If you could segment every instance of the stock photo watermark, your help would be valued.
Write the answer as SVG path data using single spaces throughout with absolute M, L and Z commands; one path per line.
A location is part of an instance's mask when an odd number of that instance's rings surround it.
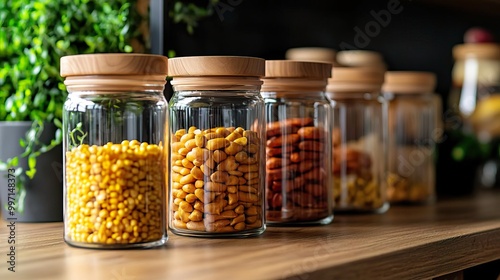
M 408 177 L 412 175 L 416 170 L 419 167 L 432 157 L 435 152 L 435 146 L 441 143 L 445 140 L 444 134 L 444 130 L 441 128 L 435 128 L 431 134 L 430 139 L 423 139 L 415 142 L 414 149 L 406 156 L 400 154 L 398 157 L 398 173 L 404 176 Z
M 6 224 L 8 234 L 7 241 L 8 245 L 7 262 L 8 266 L 7 267 L 8 271 L 12 272 L 16 272 L 16 219 L 16 180 L 15 168 L 9 168 L 7 171 L 7 177 L 6 175 L 7 183 L 7 206 L 5 210 L 7 211 L 7 226 Z
M 217 14 L 221 22 L 225 20 L 224 15 L 227 12 L 233 12 L 235 8 L 239 6 L 243 1 L 244 0 L 229 0 L 225 1 L 219 1 L 213 5 L 215 6 L 213 7 Z
M 341 42 L 339 46 L 341 50 L 348 50 L 366 48 L 370 43 L 372 39 L 380 34 L 383 28 L 385 28 L 390 24 L 392 20 L 394 15 L 398 15 L 405 9 L 399 0 L 388 0 L 386 9 L 378 10 L 380 11 L 371 10 L 370 14 L 373 19 L 365 23 L 364 27 L 355 26 L 354 29 L 355 34 L 353 40 L 353 45 L 346 42 Z
M 2 176 L 2 179 L 6 180 L 6 190 L 7 188 L 6 196 L 3 200 L 5 204 L 2 210 L 5 211 L 4 216 L 6 223 L 5 228 L 6 226 L 7 237 L 5 241 L 7 244 L 6 248 L 8 252 L 2 252 L 6 258 L 4 263 L 7 263 L 7 270 L 10 272 L 16 272 L 17 270 L 18 259 L 17 252 L 17 227 L 16 223 L 18 219 L 17 215 L 19 210 L 20 201 L 18 188 L 18 184 L 23 184 L 22 180 L 17 175 L 16 168 L 11 167 L 5 170 L 5 176 Z M 60 183 L 63 180 L 62 163 L 58 162 L 53 162 L 51 166 Z

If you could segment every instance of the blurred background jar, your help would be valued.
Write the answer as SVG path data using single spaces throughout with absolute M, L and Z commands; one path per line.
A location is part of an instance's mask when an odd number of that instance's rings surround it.
M 385 72 L 387 68 L 386 64 L 384 61 L 383 57 L 379 52 L 367 50 L 346 50 L 337 52 L 336 59 L 340 66 L 355 67 L 365 67 L 376 70 L 376 71 Z
M 173 77 L 171 83 L 175 92 L 170 102 L 170 185 L 169 226 L 172 232 L 181 235 L 203 237 L 226 236 L 251 236 L 261 234 L 265 229 L 264 205 L 265 161 L 265 126 L 264 103 L 260 93 L 262 82 L 260 78 L 265 75 L 265 60 L 258 58 L 218 56 L 206 56 L 202 57 L 182 57 L 169 59 L 169 76 Z
M 60 71 L 69 94 L 63 109 L 64 187 L 64 239 L 69 245 L 91 248 L 125 248 L 134 247 L 145 248 L 159 246 L 165 243 L 167 238 L 165 210 L 166 206 L 165 171 L 165 139 L 167 104 L 163 94 L 167 72 L 167 58 L 162 56 L 137 54 L 87 54 L 62 57 Z
M 329 48 L 315 47 L 301 47 L 299 48 L 292 48 L 287 50 L 285 56 L 287 60 L 293 60 L 300 61 L 313 62 L 328 63 L 334 66 L 338 66 L 339 65 L 336 59 L 337 52 L 333 49 Z
M 271 60 L 266 62 L 266 74 L 261 92 L 265 102 L 267 127 L 266 132 L 266 195 L 267 199 L 266 210 L 267 223 L 271 225 L 322 224 L 329 224 L 333 219 L 332 209 L 331 166 L 331 110 L 329 101 L 325 94 L 326 81 L 331 75 L 331 64 L 325 63 L 305 62 L 285 60 Z
M 386 164 L 385 149 L 386 145 L 383 128 L 383 103 L 381 99 L 380 92 L 384 79 L 384 72 L 364 67 L 334 67 L 332 71 L 332 78 L 328 80 L 327 95 L 330 100 L 333 111 L 333 126 L 332 135 L 333 161 L 332 165 L 333 181 L 334 211 L 373 212 L 385 212 L 389 206 L 386 196 L 386 182 L 385 178 Z
M 388 157 L 387 196 L 390 203 L 419 203 L 430 202 L 435 199 L 435 146 L 441 139 L 442 129 L 440 123 L 440 97 L 433 94 L 436 83 L 436 75 L 428 72 L 395 71 L 385 73 L 385 79 L 382 89 L 383 95 L 388 104 Z
M 499 158 L 500 136 L 500 44 L 490 43 L 466 43 L 453 47 L 453 54 L 455 61 L 452 74 L 453 82 L 449 100 L 449 111 L 445 122 L 450 149 L 445 153 L 450 155 L 451 159 L 448 168 L 452 168 L 460 175 L 456 177 L 460 194 L 473 192 L 475 186 L 500 187 L 500 163 Z

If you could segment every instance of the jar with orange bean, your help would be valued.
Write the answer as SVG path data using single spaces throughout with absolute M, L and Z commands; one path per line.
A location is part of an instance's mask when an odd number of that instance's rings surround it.
M 107 249 L 120 248 L 148 248 L 162 245 L 167 241 L 165 212 L 166 204 L 165 170 L 166 159 L 164 146 L 167 110 L 167 103 L 163 95 L 168 66 L 166 57 L 153 55 L 127 54 L 94 54 L 69 56 L 61 58 L 61 76 L 65 77 L 65 84 L 69 93 L 63 109 L 64 189 L 64 241 L 71 245 L 79 247 Z
M 331 127 L 331 110 L 329 102 L 325 94 L 325 89 L 328 78 L 331 74 L 331 64 L 325 63 L 271 60 L 266 62 L 266 75 L 261 93 L 265 100 L 266 116 L 266 216 L 268 225 L 328 224 L 333 220 L 331 178 L 331 139 L 329 135 Z
M 327 94 L 331 101 L 333 120 L 332 140 L 333 158 L 332 164 L 333 182 L 333 196 L 335 203 L 334 211 L 351 212 L 385 212 L 389 206 L 386 197 L 386 182 L 385 178 L 386 162 L 385 156 L 386 148 L 386 133 L 384 124 L 386 120 L 383 103 L 380 95 L 380 91 L 384 78 L 384 73 L 379 70 L 363 67 L 333 67 L 332 78 L 328 81 Z
M 263 59 L 246 57 L 209 56 L 211 57 L 182 57 L 169 59 L 169 76 L 173 77 L 172 82 L 174 94 L 170 102 L 170 174 L 169 227 L 173 233 L 186 236 L 205 237 L 243 237 L 259 235 L 264 232 L 266 226 L 264 220 L 264 181 L 265 177 L 264 150 L 264 104 L 260 92 L 265 65 Z

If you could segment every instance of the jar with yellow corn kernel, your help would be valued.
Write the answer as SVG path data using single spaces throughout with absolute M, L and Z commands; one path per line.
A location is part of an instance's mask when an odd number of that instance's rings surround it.
M 333 67 L 332 76 L 327 85 L 327 94 L 331 102 L 333 119 L 332 142 L 332 166 L 333 182 L 334 212 L 375 212 L 380 213 L 386 211 L 389 206 L 386 198 L 385 177 L 386 163 L 385 159 L 386 141 L 384 104 L 380 94 L 380 90 L 384 79 L 384 72 L 376 69 L 364 67 Z
M 306 62 L 286 60 L 267 60 L 266 65 L 266 74 L 261 92 L 265 102 L 266 115 L 266 222 L 270 225 L 329 224 L 333 219 L 332 209 L 331 166 L 331 137 L 327 137 L 331 131 L 331 109 L 329 101 L 325 94 L 326 81 L 331 75 L 332 64 L 326 63 Z
M 387 196 L 390 203 L 419 203 L 432 202 L 435 197 L 435 146 L 441 141 L 442 127 L 439 117 L 441 104 L 439 96 L 433 94 L 436 83 L 436 75 L 429 72 L 403 71 L 390 71 L 385 73 L 385 81 L 382 88 L 383 95 L 388 104 L 388 145 Z
M 63 111 L 64 185 L 64 239 L 68 244 L 79 247 L 108 249 L 117 248 L 148 248 L 162 245 L 167 241 L 166 226 L 166 157 L 167 103 L 163 93 L 168 64 L 166 57 L 155 55 L 131 54 L 91 54 L 61 57 L 61 76 L 66 78 L 64 82 L 69 93 Z
M 174 93 L 169 105 L 170 122 L 170 182 L 169 227 L 172 232 L 179 235 L 203 237 L 242 237 L 258 235 L 264 232 L 265 228 L 264 206 L 265 150 L 263 146 L 265 139 L 264 104 L 260 92 L 262 82 L 260 78 L 264 76 L 265 60 L 258 58 L 226 56 L 205 56 L 203 57 L 182 57 L 169 59 L 169 74 L 172 78 Z

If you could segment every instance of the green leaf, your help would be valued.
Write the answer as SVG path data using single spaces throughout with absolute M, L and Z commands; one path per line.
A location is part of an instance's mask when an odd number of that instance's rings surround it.
M 26 175 L 31 179 L 33 179 L 36 173 L 36 169 L 31 169 L 26 171 Z
M 50 100 L 46 110 L 48 112 L 53 112 L 55 110 L 56 104 L 55 99 L 51 98 L 51 100 Z
M 55 139 L 61 141 L 62 139 L 62 130 L 59 128 L 56 130 Z
M 61 91 L 66 91 L 66 87 L 65 87 L 64 83 L 58 83 L 58 89 Z
M 37 96 L 36 94 L 33 102 L 33 106 L 38 107 L 40 107 L 46 100 L 46 95 L 44 94 L 37 94 Z
M 21 138 L 20 140 L 19 138 L 19 145 L 23 148 L 25 148 L 27 144 L 25 140 L 26 139 Z
M 56 132 L 60 130 L 61 127 L 62 129 L 62 123 L 59 119 L 55 118 L 57 119 L 54 119 L 54 125 L 59 128 Z M 57 134 L 56 135 L 57 137 Z
M 9 160 L 8 162 L 9 166 L 13 167 L 17 167 L 19 163 L 19 159 L 16 155 L 16 157 L 14 157 L 10 159 Z
M 172 58 L 176 57 L 176 54 L 175 50 L 168 50 L 167 56 L 169 57 L 167 58 Z
M 36 167 L 36 158 L 32 156 L 31 155 L 28 159 L 28 165 L 30 169 L 32 169 Z

